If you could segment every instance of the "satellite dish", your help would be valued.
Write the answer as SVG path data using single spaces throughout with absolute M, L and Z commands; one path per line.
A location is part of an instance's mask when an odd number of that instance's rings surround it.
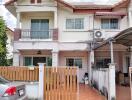
M 96 31 L 95 34 L 96 37 L 99 38 L 102 36 L 102 32 L 100 31 Z

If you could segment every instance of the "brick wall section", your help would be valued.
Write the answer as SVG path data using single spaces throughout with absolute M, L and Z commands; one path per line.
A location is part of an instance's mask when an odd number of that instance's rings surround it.
M 20 39 L 21 35 L 21 29 L 17 28 L 14 30 L 14 41 L 18 41 Z
M 52 36 L 53 40 L 53 41 L 57 41 L 58 39 L 58 29 L 53 29 L 53 38 Z

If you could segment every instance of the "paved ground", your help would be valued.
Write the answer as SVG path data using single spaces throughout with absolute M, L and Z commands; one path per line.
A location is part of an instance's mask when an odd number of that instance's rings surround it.
M 116 93 L 117 96 L 117 100 L 131 100 L 130 97 L 130 87 L 117 86 L 117 90 L 116 88 L 117 92 L 116 90 L 117 94 Z
M 86 85 L 87 86 L 83 85 L 80 85 L 79 95 L 80 93 L 79 98 L 79 100 L 105 100 L 105 97 L 101 95 L 94 89 Z
M 79 92 L 80 96 L 79 94 L 79 100 L 105 100 L 107 99 L 103 96 L 99 94 L 99 92 L 92 88 L 86 85 L 87 86 L 83 85 L 80 85 L 80 86 L 79 90 L 80 88 Z M 130 97 L 130 88 L 129 87 L 117 86 L 116 92 L 118 93 L 116 93 L 117 99 L 115 100 L 131 100 Z

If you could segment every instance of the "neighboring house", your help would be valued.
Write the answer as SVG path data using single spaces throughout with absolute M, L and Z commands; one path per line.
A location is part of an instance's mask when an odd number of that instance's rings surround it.
M 39 62 L 47 63 L 47 66 L 79 66 L 79 79 L 82 83 L 82 79 L 85 73 L 88 72 L 90 64 L 89 60 L 90 56 L 90 45 L 94 39 L 98 40 L 98 36 L 100 42 L 118 34 L 120 32 L 132 26 L 132 1 L 128 0 L 124 0 L 114 5 L 99 5 L 92 3 L 85 3 L 81 2 L 77 3 L 68 3 L 61 0 L 9 0 L 5 5 L 8 10 L 17 18 L 17 26 L 14 31 L 13 56 L 13 66 L 37 66 Z M 116 70 L 121 71 L 128 74 L 128 70 L 129 62 L 129 56 L 124 46 L 119 46 L 119 49 L 114 52 L 115 54 Z M 95 58 L 96 66 L 101 66 L 105 67 L 110 61 L 110 55 L 107 49 L 103 48 L 95 51 Z M 97 33 L 96 35 L 96 31 L 99 31 L 103 34 Z
M 9 59 L 13 58 L 13 37 L 14 31 L 8 27 L 7 28 L 7 32 L 6 30 L 7 38 L 8 38 L 7 41 L 7 51 L 8 55 L 7 53 L 7 59 Z

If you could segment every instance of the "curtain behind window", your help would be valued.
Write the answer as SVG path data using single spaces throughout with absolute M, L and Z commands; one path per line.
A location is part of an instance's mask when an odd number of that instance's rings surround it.
M 49 38 L 49 20 L 47 19 L 32 19 L 31 22 L 31 38 L 35 39 L 35 38 L 39 39 L 37 38 L 41 39 L 45 39 Z

